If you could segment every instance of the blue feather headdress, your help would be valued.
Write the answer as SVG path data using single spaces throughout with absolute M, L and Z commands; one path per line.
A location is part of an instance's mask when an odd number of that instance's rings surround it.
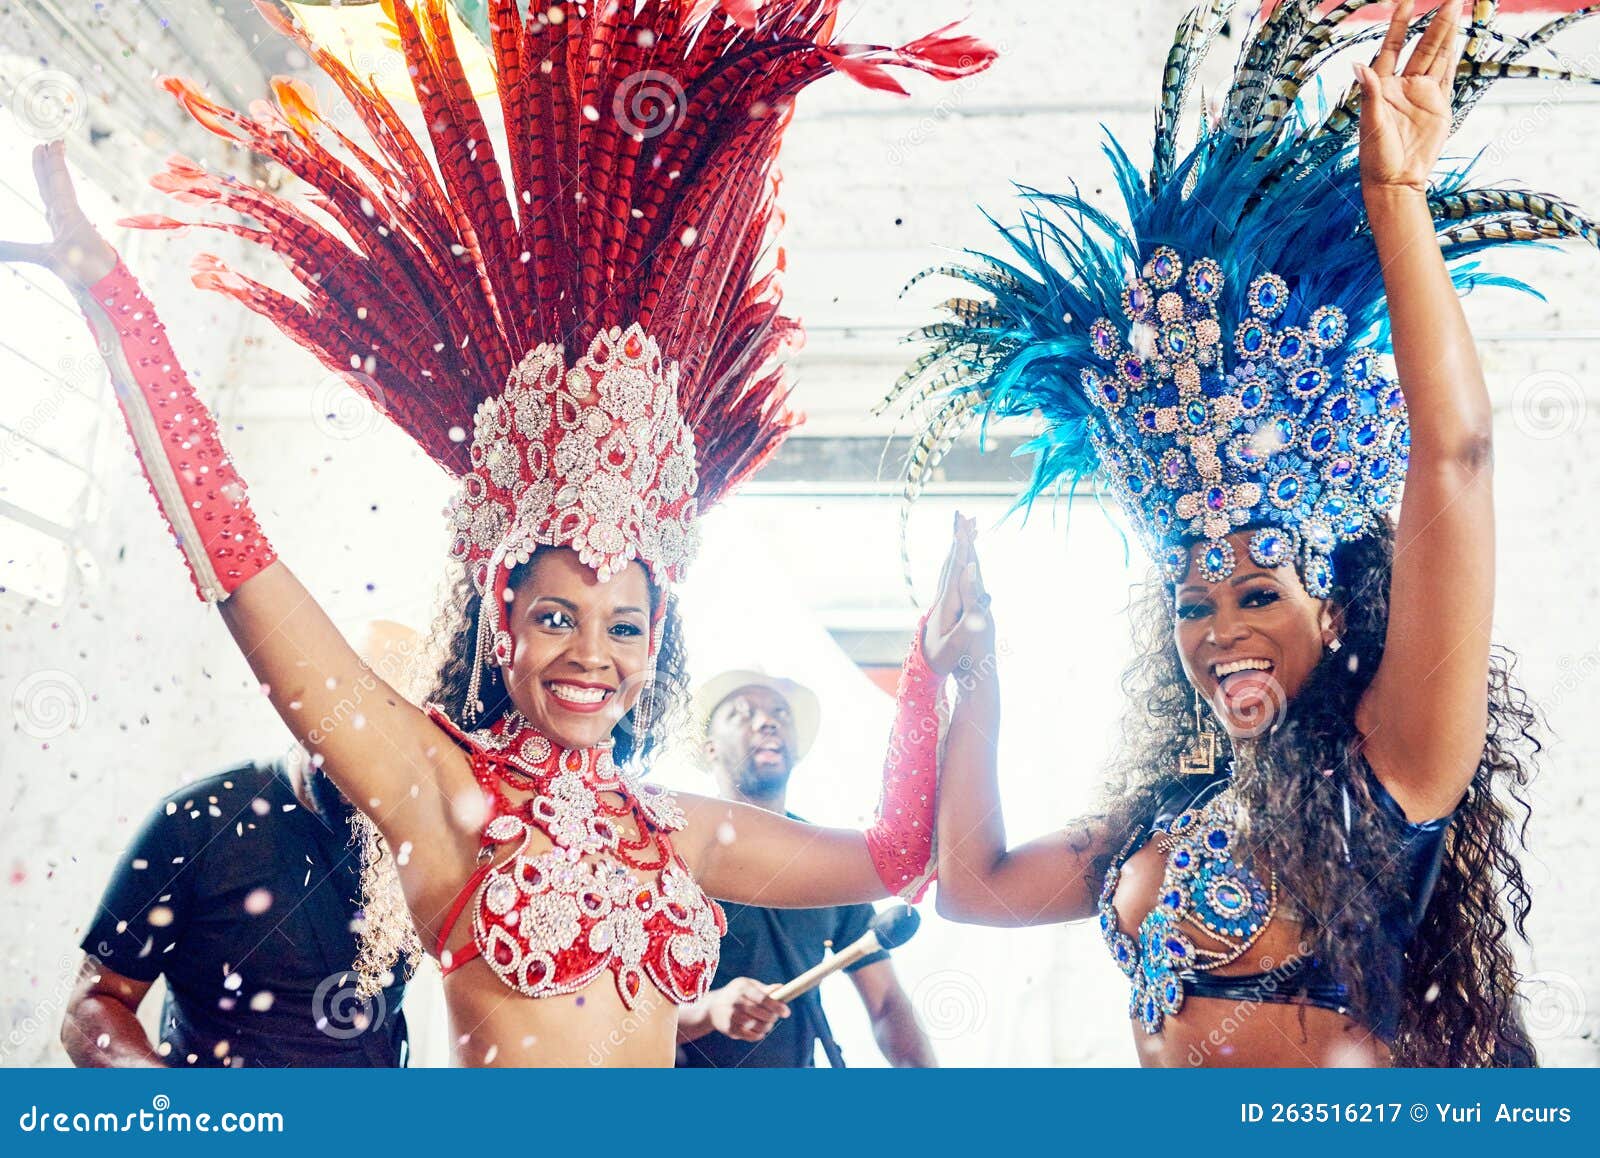
M 978 418 L 1039 416 L 1045 429 L 1018 451 L 1034 454 L 1033 477 L 1019 504 L 1091 480 L 1117 500 L 1150 554 L 1180 581 L 1197 542 L 1199 570 L 1213 583 L 1232 573 L 1236 559 L 1227 535 L 1250 528 L 1249 553 L 1261 566 L 1295 565 L 1312 595 L 1332 590 L 1332 551 L 1371 532 L 1397 504 L 1407 465 L 1409 431 L 1402 394 L 1387 368 L 1388 313 L 1373 239 L 1364 213 L 1357 159 L 1358 85 L 1330 108 L 1300 97 L 1333 53 L 1383 30 L 1339 36 L 1342 24 L 1369 0 L 1348 0 L 1318 16 L 1323 0 L 1284 0 L 1246 37 L 1220 116 L 1180 159 L 1176 136 L 1196 68 L 1234 8 L 1234 0 L 1205 0 L 1182 21 L 1167 60 L 1150 172 L 1143 176 L 1114 138 L 1106 146 L 1127 219 L 1122 224 L 1078 195 L 1025 189 L 1022 225 L 1001 231 L 1010 252 L 927 271 L 960 279 L 968 291 L 943 305 L 947 318 L 911 334 L 932 347 L 907 370 L 885 402 L 936 403 L 907 469 L 908 504 L 956 438 Z M 1472 255 L 1498 245 L 1577 237 L 1600 246 L 1596 225 L 1563 201 L 1509 188 L 1468 188 L 1468 167 L 1440 173 L 1429 194 L 1437 235 L 1457 287 L 1521 284 L 1478 271 Z M 1519 62 L 1592 8 L 1567 14 L 1523 38 L 1497 31 L 1493 0 L 1478 0 L 1452 93 L 1455 126 L 1500 77 L 1591 78 Z

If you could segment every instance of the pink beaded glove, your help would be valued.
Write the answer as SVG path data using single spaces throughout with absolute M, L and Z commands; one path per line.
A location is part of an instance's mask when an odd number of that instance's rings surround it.
M 188 564 L 197 593 L 204 602 L 221 601 L 277 558 L 256 520 L 239 477 L 220 442 L 215 420 L 199 399 L 166 338 L 165 329 L 132 273 L 119 258 L 112 272 L 78 295 L 100 350 L 111 371 L 115 391 L 151 489 Z
M 922 651 L 923 624 L 918 625 L 897 689 L 896 714 L 884 766 L 882 790 L 875 823 L 866 833 L 868 848 L 879 877 L 891 892 L 914 904 L 920 900 L 935 877 L 936 865 L 934 853 L 936 795 L 941 723 L 945 706 L 942 679 L 930 669 Z

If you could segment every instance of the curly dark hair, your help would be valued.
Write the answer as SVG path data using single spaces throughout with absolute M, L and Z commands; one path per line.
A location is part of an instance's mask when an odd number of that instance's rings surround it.
M 1438 880 L 1411 944 L 1374 952 L 1380 912 L 1404 902 L 1402 874 L 1384 871 L 1399 854 L 1400 831 L 1374 801 L 1367 766 L 1357 751 L 1356 708 L 1384 654 L 1394 553 L 1394 528 L 1386 522 L 1378 534 L 1341 546 L 1333 557 L 1337 583 L 1329 598 L 1343 611 L 1342 650 L 1326 655 L 1265 736 L 1232 744 L 1223 732 L 1224 754 L 1233 760 L 1236 795 L 1250 823 L 1244 840 L 1249 852 L 1271 866 L 1303 922 L 1305 945 L 1351 988 L 1352 1013 L 1361 1020 L 1386 1003 L 1393 1009 L 1392 979 L 1378 976 L 1383 963 L 1404 952 L 1397 1035 L 1390 1045 L 1396 1064 L 1415 1066 L 1527 1066 L 1536 1064 L 1516 991 L 1518 976 L 1507 934 L 1512 926 L 1523 940 L 1532 900 L 1519 861 L 1531 812 L 1525 793 L 1540 744 L 1534 733 L 1539 718 L 1513 677 L 1515 655 L 1495 646 L 1489 664 L 1489 723 L 1478 768 L 1447 832 Z M 1174 587 L 1153 571 L 1133 606 L 1136 660 L 1122 674 L 1130 708 L 1104 796 L 1114 848 L 1148 825 L 1160 804 L 1193 787 L 1179 784 L 1178 755 L 1193 740 L 1192 689 L 1183 671 L 1173 628 Z M 1356 805 L 1346 834 L 1343 789 Z M 1108 855 L 1095 866 L 1099 876 L 1110 866 Z

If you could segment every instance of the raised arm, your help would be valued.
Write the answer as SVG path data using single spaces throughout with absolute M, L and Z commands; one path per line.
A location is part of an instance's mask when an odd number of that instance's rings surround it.
M 1402 72 L 1396 71 L 1412 6 L 1407 0 L 1395 12 L 1387 37 L 1371 68 L 1358 68 L 1362 91 L 1360 158 L 1364 199 L 1378 250 L 1391 319 L 1396 366 L 1411 425 L 1410 458 L 1397 532 L 1384 658 L 1357 712 L 1372 770 L 1413 821 L 1446 815 L 1458 804 L 1478 765 L 1486 731 L 1489 651 L 1494 592 L 1494 530 L 1491 405 L 1470 331 L 1439 246 L 1427 200 L 1429 177 L 1450 130 L 1451 87 L 1460 55 L 1458 20 L 1453 3 L 1442 4 Z
M 958 690 L 940 774 L 937 840 L 939 885 L 936 902 L 939 914 L 960 922 L 1001 926 L 1050 924 L 1093 916 L 1099 889 L 1091 870 L 1094 858 L 1108 851 L 1105 827 L 1092 820 L 1014 848 L 1008 848 L 998 788 L 997 743 L 1001 714 L 993 624 L 975 550 L 976 523 L 959 518 L 928 632 L 939 640 L 929 653 L 936 669 L 954 672 Z
M 367 668 L 310 595 L 279 561 L 257 523 L 244 486 L 220 442 L 216 424 L 185 375 L 149 300 L 111 246 L 100 236 L 79 207 L 60 141 L 35 149 L 34 168 L 54 239 L 42 244 L 0 242 L 0 260 L 38 263 L 61 277 L 78 299 L 110 369 L 115 392 L 143 468 L 202 599 L 220 603 L 224 620 L 280 715 L 350 799 L 372 815 L 386 835 L 418 844 L 447 824 L 449 794 L 438 789 L 439 777 L 471 784 L 465 758 L 432 722 Z

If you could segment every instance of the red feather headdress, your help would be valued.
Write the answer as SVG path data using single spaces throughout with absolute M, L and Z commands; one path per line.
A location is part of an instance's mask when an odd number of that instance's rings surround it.
M 542 544 L 574 547 L 604 578 L 639 557 L 660 583 L 678 580 L 696 544 L 695 517 L 763 463 L 797 422 L 776 354 L 799 337 L 798 321 L 782 314 L 771 243 L 777 220 L 775 158 L 795 93 L 834 70 L 871 88 L 903 91 L 888 70 L 904 66 L 950 80 L 986 68 L 993 51 L 949 26 L 900 48 L 834 43 L 835 0 L 652 0 L 556 5 L 521 19 L 514 0 L 491 0 L 490 26 L 500 118 L 510 164 L 503 168 L 454 46 L 444 0 L 382 1 L 397 30 L 427 130 L 433 161 L 376 84 L 355 74 L 287 17 L 258 0 L 261 13 L 326 71 L 359 116 L 371 140 L 364 148 L 319 113 L 304 82 L 275 79 L 276 106 L 256 101 L 248 117 L 214 103 L 181 78 L 162 83 L 203 126 L 276 162 L 310 186 L 308 200 L 336 229 L 293 202 L 174 157 L 152 183 L 186 202 L 216 202 L 260 226 L 141 217 L 129 223 L 153 229 L 200 224 L 246 238 L 280 255 L 305 291 L 300 301 L 201 257 L 194 281 L 261 312 L 369 399 L 464 485 L 455 506 L 456 554 L 469 560 L 492 623 L 479 648 L 508 658 L 501 593 L 508 569 Z

